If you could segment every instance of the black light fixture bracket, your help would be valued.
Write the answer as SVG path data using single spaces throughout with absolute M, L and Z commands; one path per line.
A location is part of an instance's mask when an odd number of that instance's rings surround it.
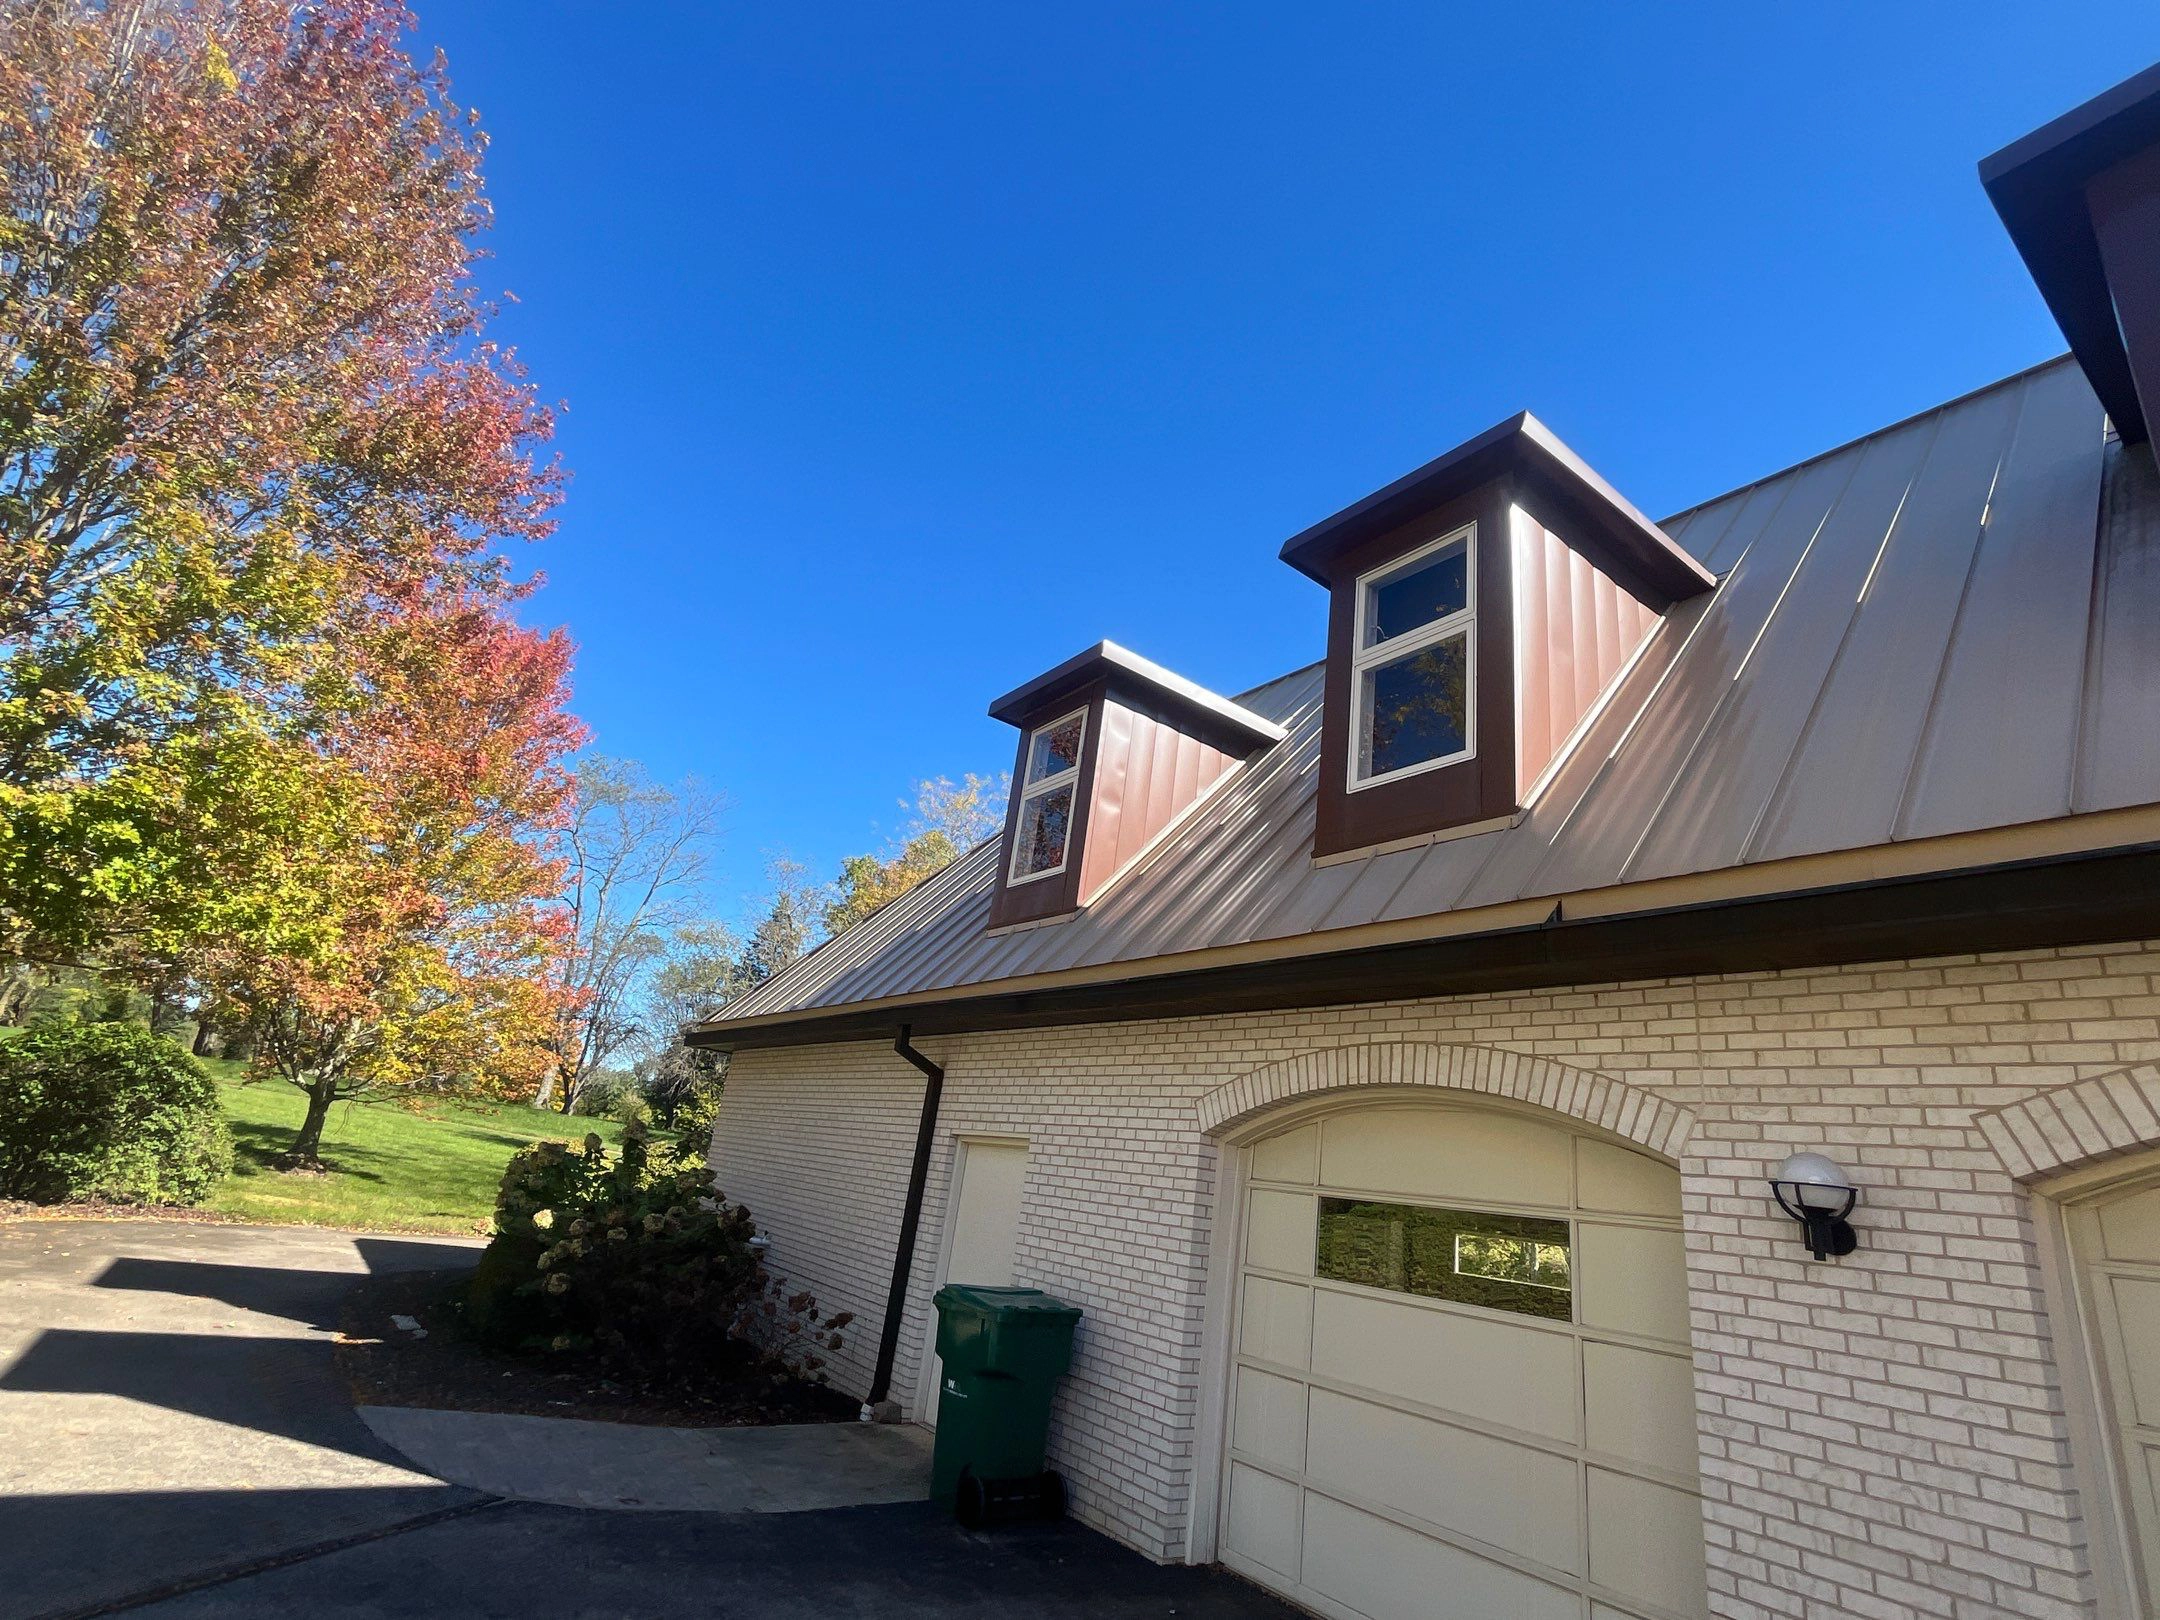
M 1806 1184 L 1772 1180 L 1771 1187 L 1780 1207 L 1804 1226 L 1804 1241 L 1816 1261 L 1849 1255 L 1857 1248 L 1857 1236 L 1847 1217 L 1857 1202 L 1857 1190 L 1847 1188 L 1841 1206 L 1830 1208 L 1815 1207 L 1800 1201 L 1799 1189 Z

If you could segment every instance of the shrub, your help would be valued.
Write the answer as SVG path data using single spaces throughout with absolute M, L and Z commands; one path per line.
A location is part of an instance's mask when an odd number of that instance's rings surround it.
M 175 1043 L 130 1024 L 42 1025 L 0 1040 L 0 1196 L 45 1203 L 90 1199 L 149 1204 L 195 1203 L 231 1168 L 233 1148 L 214 1084 L 205 1069 Z
M 647 1099 L 633 1087 L 625 1087 L 613 1100 L 608 1107 L 606 1116 L 624 1125 L 647 1125 L 651 1117 L 651 1108 Z
M 703 1164 L 653 1163 L 643 1125 L 632 1124 L 612 1161 L 599 1135 L 588 1136 L 581 1148 L 546 1142 L 517 1153 L 504 1174 L 497 1202 L 494 1236 L 468 1288 L 467 1320 L 477 1337 L 500 1348 L 592 1356 L 616 1370 L 653 1381 L 682 1382 L 713 1374 L 790 1373 L 817 1378 L 824 1352 L 839 1348 L 848 1316 L 824 1319 L 809 1295 L 788 1293 L 766 1275 L 751 1241 L 756 1232 L 748 1211 L 717 1199 Z

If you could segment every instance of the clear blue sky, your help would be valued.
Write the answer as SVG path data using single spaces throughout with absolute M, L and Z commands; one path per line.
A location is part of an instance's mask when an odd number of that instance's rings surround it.
M 1974 178 L 1982 155 L 2160 57 L 2160 14 L 2114 4 L 1731 6 L 614 5 L 418 0 L 421 41 L 446 48 L 459 97 L 482 112 L 498 223 L 487 279 L 521 299 L 501 323 L 546 396 L 568 402 L 558 443 L 575 476 L 559 537 L 530 555 L 550 578 L 531 616 L 568 624 L 580 645 L 576 705 L 605 751 L 706 780 L 731 797 L 721 903 L 759 888 L 767 856 L 788 852 L 822 872 L 897 828 L 914 778 L 1010 765 L 1011 733 L 982 714 L 991 697 L 1105 635 L 1227 693 L 1317 657 L 1324 600 L 1273 556 L 1282 538 L 1517 409 L 1533 409 L 1639 506 L 1661 516 L 2049 356 L 2063 346 Z

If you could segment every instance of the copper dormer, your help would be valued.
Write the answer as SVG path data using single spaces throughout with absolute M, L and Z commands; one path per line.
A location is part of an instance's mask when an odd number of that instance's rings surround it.
M 988 712 L 1021 732 L 1002 851 L 1001 875 L 989 915 L 992 929 L 1058 919 L 1085 907 L 1135 864 L 1251 754 L 1284 738 L 1283 728 L 1106 640 L 998 699 Z
M 1712 588 L 1715 578 L 1593 472 L 1535 418 L 1524 412 L 1289 540 L 1281 557 L 1331 591 L 1331 607 L 1314 855 L 1318 858 L 1504 826 L 1525 802 L 1672 604 Z

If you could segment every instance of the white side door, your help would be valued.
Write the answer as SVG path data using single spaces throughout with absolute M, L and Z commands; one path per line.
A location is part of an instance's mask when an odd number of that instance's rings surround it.
M 937 1275 L 938 1287 L 948 1283 L 1005 1286 L 1012 1285 L 1014 1241 L 1019 1222 L 1027 1152 L 1025 1142 L 962 1139 L 958 1144 L 954 1192 L 948 1220 L 944 1261 Z M 923 1423 L 935 1426 L 942 1367 L 934 1348 L 935 1314 L 930 1321 L 925 1383 L 918 1405 Z

